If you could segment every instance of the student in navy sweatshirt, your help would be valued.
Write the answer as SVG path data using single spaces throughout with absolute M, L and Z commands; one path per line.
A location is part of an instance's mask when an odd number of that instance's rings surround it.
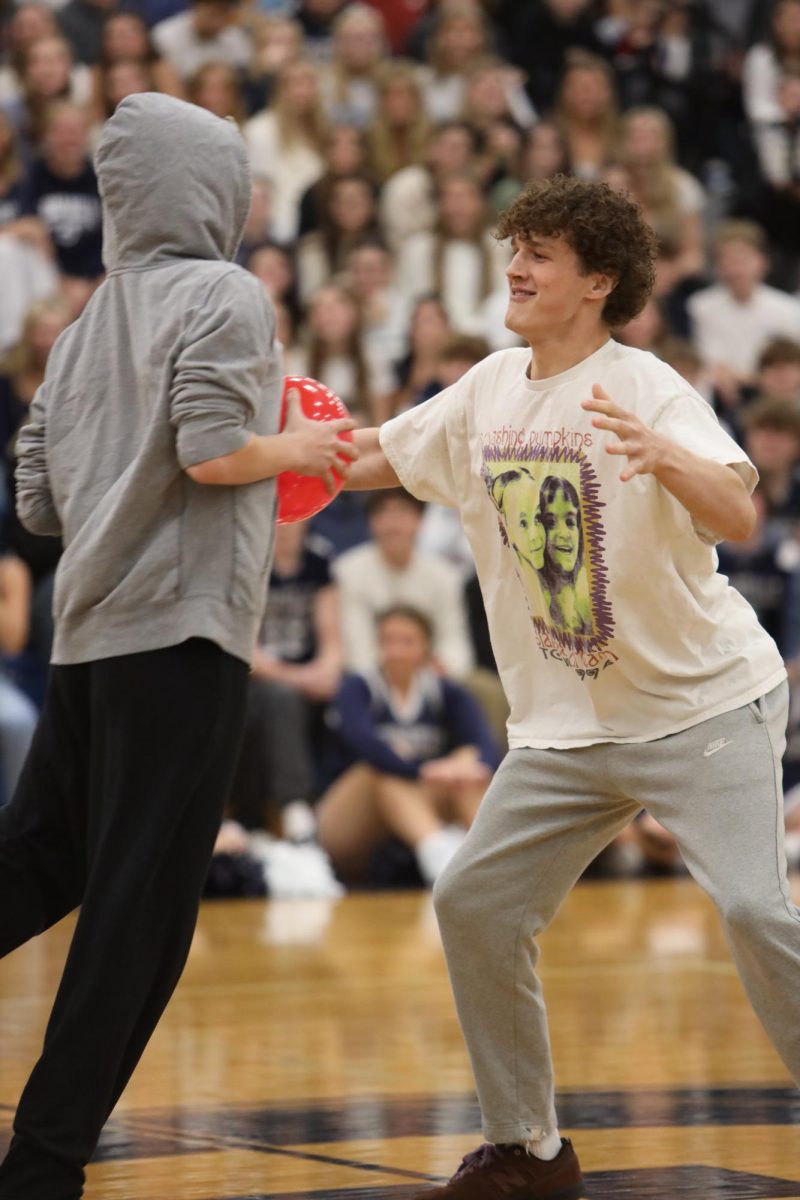
M 341 773 L 321 802 L 318 811 L 320 841 L 341 875 L 350 880 L 362 878 L 378 844 L 393 835 L 414 850 L 423 879 L 431 885 L 460 844 L 472 822 L 497 761 L 491 732 L 475 700 L 463 688 L 438 674 L 431 665 L 432 627 L 426 616 L 412 607 L 394 606 L 377 618 L 378 664 L 373 672 L 345 677 L 329 719 L 335 731 Z

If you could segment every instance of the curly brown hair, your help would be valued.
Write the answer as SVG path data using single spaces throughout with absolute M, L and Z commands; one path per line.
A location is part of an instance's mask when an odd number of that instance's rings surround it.
M 638 204 L 627 195 L 614 190 L 606 183 L 585 181 L 559 174 L 548 180 L 530 184 L 500 216 L 495 232 L 497 239 L 563 236 L 575 252 L 585 273 L 597 272 L 614 277 L 617 282 L 604 304 L 603 319 L 611 330 L 624 326 L 643 310 L 654 284 L 657 241 Z

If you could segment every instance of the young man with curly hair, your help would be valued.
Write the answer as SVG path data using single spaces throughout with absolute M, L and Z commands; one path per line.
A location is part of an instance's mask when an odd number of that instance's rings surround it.
M 550 1048 L 534 943 L 586 866 L 643 806 L 675 834 L 690 871 L 716 902 L 739 970 L 755 1010 L 796 1079 L 800 1074 L 800 920 L 786 883 L 780 778 L 787 712 L 786 672 L 777 649 L 749 607 L 716 570 L 715 541 L 747 539 L 755 520 L 750 496 L 757 474 L 740 447 L 723 432 L 709 406 L 676 372 L 651 354 L 617 344 L 610 334 L 640 312 L 653 286 L 654 238 L 635 203 L 604 185 L 559 177 L 529 187 L 500 219 L 498 235 L 511 240 L 507 324 L 530 344 L 491 355 L 445 391 L 380 428 L 356 434 L 362 457 L 349 479 L 350 487 L 403 486 L 422 499 L 458 506 L 474 551 L 499 667 L 511 706 L 508 755 L 492 783 L 470 833 L 436 887 L 435 899 L 456 1002 L 477 1083 L 487 1144 L 467 1157 L 449 1183 L 420 1195 L 445 1200 L 577 1200 L 586 1194 L 575 1152 L 558 1134 Z

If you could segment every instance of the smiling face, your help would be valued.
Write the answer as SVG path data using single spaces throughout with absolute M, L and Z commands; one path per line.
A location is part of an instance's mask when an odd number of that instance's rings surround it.
M 569 575 L 576 569 L 580 548 L 580 515 L 578 507 L 563 487 L 558 487 L 549 499 L 543 503 L 541 517 L 546 533 L 546 553 L 548 561 L 558 574 Z
M 524 239 L 519 236 L 512 238 L 513 257 L 506 271 L 509 287 L 509 301 L 505 321 L 507 327 L 522 337 L 533 346 L 538 338 L 555 336 L 561 331 L 566 333 L 587 307 L 595 309 L 598 328 L 602 320 L 603 304 L 611 287 L 605 276 L 584 271 L 576 253 L 564 237 L 541 237 L 533 234 Z
M 507 486 L 503 494 L 502 509 L 510 544 L 519 558 L 538 571 L 543 568 L 546 539 L 546 532 L 538 510 L 538 488 L 534 479 L 523 474 L 518 480 L 512 480 Z

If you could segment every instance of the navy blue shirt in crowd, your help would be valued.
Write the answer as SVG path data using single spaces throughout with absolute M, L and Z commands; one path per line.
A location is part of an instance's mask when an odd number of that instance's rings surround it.
M 768 528 L 760 545 L 754 548 L 739 544 L 721 543 L 718 547 L 719 569 L 752 606 L 761 624 L 776 642 L 784 659 L 791 660 L 800 656 L 800 552 L 792 539 L 783 539 L 777 531 Z
M 497 754 L 489 727 L 477 702 L 464 688 L 430 670 L 419 671 L 412 696 L 401 712 L 382 674 L 377 670 L 371 675 L 346 675 L 328 716 L 328 723 L 335 736 L 338 754 L 332 765 L 334 776 L 356 763 L 365 763 L 383 773 L 413 779 L 418 777 L 423 764 L 466 746 L 475 746 L 481 760 L 493 770 L 497 765 Z
M 305 663 L 314 658 L 316 651 L 316 637 L 314 611 L 318 591 L 332 584 L 329 547 L 323 539 L 310 535 L 304 548 L 298 571 L 285 577 L 274 565 L 271 574 L 268 601 L 259 639 L 260 646 L 275 658 L 292 663 Z
M 82 172 L 74 178 L 64 179 L 54 174 L 43 160 L 39 159 L 31 165 L 25 186 L 22 205 L 24 214 L 38 216 L 49 229 L 54 245 L 60 271 L 67 275 L 93 279 L 103 273 L 101 207 L 95 173 L 88 159 Z

